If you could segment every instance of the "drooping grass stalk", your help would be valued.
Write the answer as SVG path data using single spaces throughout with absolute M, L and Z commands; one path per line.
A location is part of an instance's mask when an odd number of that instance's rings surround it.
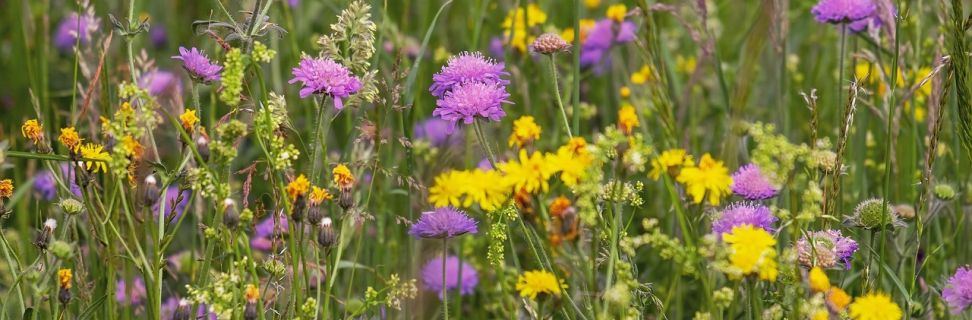
M 556 54 L 553 53 L 548 55 L 549 57 L 549 64 L 551 71 L 555 97 L 562 116 L 565 128 L 569 138 L 573 138 L 573 136 L 568 118 L 565 109 L 560 92 L 559 85 L 557 69 L 555 58 Z

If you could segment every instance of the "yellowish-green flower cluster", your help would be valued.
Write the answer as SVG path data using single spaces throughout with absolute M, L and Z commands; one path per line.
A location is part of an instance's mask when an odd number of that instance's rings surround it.
M 230 106 L 237 106 L 241 101 L 241 97 L 243 86 L 243 80 L 247 56 L 238 48 L 232 48 L 226 53 L 223 65 L 223 71 L 221 75 L 221 80 L 222 88 L 219 95 L 220 100 Z
M 275 50 L 271 49 L 264 44 L 259 41 L 254 41 L 253 46 L 252 54 L 254 61 L 264 63 L 268 63 L 274 59 L 277 53 Z

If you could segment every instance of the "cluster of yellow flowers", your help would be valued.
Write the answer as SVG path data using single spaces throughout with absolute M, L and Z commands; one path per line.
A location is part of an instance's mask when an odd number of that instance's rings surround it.
M 510 10 L 501 25 L 504 31 L 504 41 L 513 48 L 521 52 L 526 52 L 528 44 L 532 43 L 537 37 L 529 34 L 529 28 L 545 23 L 547 19 L 546 13 L 540 9 L 538 5 L 530 3 L 525 10 L 521 7 Z
M 812 293 L 824 295 L 827 307 L 814 313 L 814 319 L 829 319 L 830 312 L 843 318 L 849 317 L 856 320 L 897 320 L 902 318 L 903 314 L 899 306 L 886 294 L 879 292 L 873 292 L 857 298 L 851 303 L 852 298 L 842 289 L 832 285 L 825 271 L 819 267 L 814 267 L 809 271 L 808 278 L 809 285 Z
M 643 84 L 653 79 L 653 75 L 650 67 L 646 64 L 640 69 L 632 74 L 630 78 L 631 83 L 638 85 Z
M 733 182 L 728 170 L 721 161 L 717 161 L 707 153 L 703 155 L 699 162 L 695 164 L 692 157 L 684 149 L 671 149 L 665 151 L 652 161 L 652 168 L 648 175 L 655 180 L 660 178 L 662 174 L 667 174 L 675 178 L 677 182 L 684 184 L 687 192 L 695 203 L 700 203 L 707 198 L 709 203 L 714 206 L 719 205 L 722 199 L 731 193 L 730 187 Z
M 927 110 L 924 105 L 931 93 L 932 87 L 932 82 L 930 77 L 932 73 L 932 69 L 928 67 L 924 67 L 912 72 L 903 72 L 899 69 L 896 75 L 895 86 L 900 90 L 915 90 L 913 97 L 917 107 L 914 109 L 913 114 L 915 120 L 921 122 L 925 120 L 927 116 Z M 892 77 L 891 68 L 886 66 L 882 70 L 870 63 L 866 62 L 862 62 L 855 66 L 855 77 L 861 82 L 877 86 L 877 92 L 878 96 L 884 97 L 889 90 L 888 78 Z M 905 112 L 912 112 L 911 107 L 911 100 L 907 100 L 904 104 Z M 906 76 L 910 80 L 906 82 Z M 921 82 L 929 77 L 927 81 Z
M 732 279 L 738 279 L 744 276 L 752 274 L 758 275 L 760 279 L 768 281 L 775 281 L 778 274 L 776 259 L 777 253 L 775 248 L 776 240 L 764 229 L 745 224 L 733 228 L 731 233 L 723 234 L 723 241 L 729 245 L 729 260 L 731 267 L 727 275 Z
M 467 209 L 477 202 L 482 210 L 491 211 L 500 207 L 515 190 L 530 193 L 545 192 L 549 190 L 549 179 L 559 172 L 561 181 L 568 187 L 576 186 L 586 175 L 586 171 L 593 161 L 593 157 L 588 153 L 586 141 L 578 136 L 558 149 L 556 153 L 529 152 L 525 150 L 520 150 L 518 158 L 497 164 L 495 169 L 452 170 L 444 172 L 435 178 L 433 186 L 429 188 L 429 202 L 436 207 L 451 206 Z

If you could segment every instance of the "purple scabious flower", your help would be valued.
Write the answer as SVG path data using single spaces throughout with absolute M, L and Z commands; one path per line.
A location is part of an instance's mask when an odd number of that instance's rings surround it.
M 468 233 L 474 234 L 478 232 L 477 222 L 461 211 L 451 207 L 442 207 L 429 212 L 424 212 L 420 218 L 410 228 L 409 234 L 417 238 L 434 238 L 439 239 L 456 237 Z
M 161 48 L 165 47 L 168 42 L 168 35 L 166 29 L 163 25 L 152 25 L 152 26 L 149 32 L 149 37 L 153 46 L 157 48 Z
M 33 183 L 34 192 L 35 190 L 42 199 L 49 201 L 54 199 L 57 195 L 57 183 L 53 173 L 48 170 L 43 170 L 38 173 Z M 81 190 L 74 178 L 74 168 L 65 163 L 60 166 L 62 176 L 65 180 L 63 182 L 68 185 L 72 194 L 77 197 L 81 197 Z
M 765 230 L 771 233 L 774 231 L 773 225 L 777 219 L 772 213 L 769 208 L 761 204 L 749 203 L 735 203 L 725 208 L 712 224 L 712 232 L 720 237 L 724 233 L 731 233 L 734 227 L 748 224 Z
M 732 176 L 733 182 L 730 187 L 734 193 L 748 200 L 763 200 L 775 197 L 779 193 L 779 188 L 774 185 L 767 177 L 763 175 L 759 167 L 754 164 L 748 164 L 738 169 Z
M 468 263 L 462 262 L 460 267 L 460 262 L 458 256 L 447 256 L 445 260 L 445 285 L 443 282 L 443 261 L 441 256 L 431 259 L 426 263 L 421 272 L 422 281 L 426 288 L 438 294 L 441 300 L 443 284 L 447 290 L 453 290 L 458 288 L 461 295 L 469 295 L 473 292 L 478 283 L 478 275 L 476 269 Z M 461 269 L 461 282 L 459 281 L 460 273 Z
M 957 315 L 967 309 L 972 303 L 972 267 L 968 265 L 957 269 L 954 275 L 950 278 L 946 287 L 942 291 L 942 297 L 948 305 L 952 314 Z
M 165 94 L 169 94 L 174 97 L 182 96 L 182 84 L 180 79 L 172 72 L 161 70 L 154 70 L 146 73 L 142 75 L 139 82 L 139 86 L 147 90 L 150 95 L 158 97 Z
M 875 14 L 877 10 L 877 6 L 873 0 L 821 0 L 810 10 L 818 22 L 835 24 L 850 23 L 869 18 Z
M 57 48 L 63 51 L 70 51 L 78 42 L 80 36 L 80 44 L 85 45 L 90 41 L 91 35 L 97 28 L 99 23 L 98 19 L 88 14 L 82 15 L 76 13 L 72 13 L 64 18 L 59 25 L 56 33 L 54 37 L 54 43 Z
M 510 81 L 501 77 L 510 75 L 505 70 L 504 64 L 498 63 L 491 59 L 484 57 L 480 52 L 463 52 L 456 56 L 453 56 L 448 62 L 437 74 L 433 75 L 433 82 L 429 89 L 433 96 L 441 99 L 449 92 L 464 84 L 474 83 L 493 84 L 497 84 L 504 88 Z
M 611 48 L 617 45 L 631 42 L 635 37 L 636 25 L 630 21 L 626 21 L 619 23 L 611 19 L 603 19 L 595 23 L 588 32 L 581 45 L 581 55 L 580 60 L 582 67 L 595 67 L 597 72 L 610 64 L 607 56 Z
M 144 281 L 141 277 L 136 277 L 131 281 L 131 285 L 129 288 L 129 283 L 122 279 L 117 280 L 116 284 L 115 299 L 117 302 L 122 304 L 137 305 L 141 304 L 146 295 L 146 289 Z
M 288 232 L 288 220 L 285 214 L 279 217 L 279 223 L 276 222 L 273 216 L 268 217 L 255 226 L 254 235 L 251 240 L 251 248 L 262 251 L 268 251 L 272 249 L 275 236 Z
M 334 100 L 335 107 L 338 111 L 344 108 L 342 100 L 350 95 L 355 93 L 361 89 L 362 85 L 359 79 L 346 68 L 333 60 L 328 58 L 314 58 L 306 57 L 301 60 L 298 67 L 292 69 L 293 78 L 287 82 L 291 84 L 298 82 L 302 82 L 303 86 L 299 92 L 300 98 L 305 98 L 314 94 L 323 94 L 331 96 Z
M 858 248 L 858 243 L 854 240 L 848 237 L 844 237 L 839 230 L 823 230 L 809 233 L 809 239 L 805 234 L 797 243 L 798 259 L 802 265 L 808 267 L 819 266 L 823 268 L 831 268 L 839 266 L 841 262 L 846 270 L 850 268 L 850 260 Z
M 192 193 L 192 191 L 188 189 L 180 191 L 179 186 L 169 186 L 166 192 L 165 198 L 155 203 L 152 208 L 153 216 L 157 217 L 162 203 L 165 205 L 164 211 L 164 215 L 168 215 L 172 212 L 176 212 L 172 220 L 178 220 L 186 210 Z
M 182 300 L 176 297 L 169 297 L 161 306 L 161 315 L 160 319 L 177 319 L 176 316 L 177 311 L 181 308 L 185 308 L 187 313 L 190 307 L 191 309 L 192 303 L 187 300 Z M 208 311 L 208 306 L 205 304 L 199 304 L 197 310 L 195 319 L 202 319 L 217 320 L 217 315 Z
M 420 123 L 416 124 L 413 131 L 416 138 L 426 140 L 433 146 L 440 148 L 454 146 L 462 142 L 463 141 L 461 132 L 450 132 L 451 124 L 447 121 L 434 117 L 430 117 Z
M 477 116 L 499 122 L 506 114 L 502 107 L 504 103 L 513 103 L 507 100 L 510 96 L 503 85 L 496 83 L 468 83 L 462 84 L 447 92 L 444 98 L 437 100 L 433 115 L 451 123 L 448 132 L 452 132 L 460 120 L 465 124 L 472 124 Z
M 189 74 L 192 79 L 207 84 L 211 82 L 220 80 L 220 71 L 222 70 L 222 66 L 211 63 L 208 57 L 201 51 L 194 47 L 190 49 L 186 49 L 184 46 L 179 48 L 180 55 L 176 56 L 172 56 L 172 58 L 183 61 L 183 67 Z

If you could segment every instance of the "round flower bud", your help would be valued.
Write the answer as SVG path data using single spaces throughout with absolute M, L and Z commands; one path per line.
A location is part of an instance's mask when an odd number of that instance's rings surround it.
M 269 274 L 275 277 L 279 277 L 279 276 L 283 275 L 286 270 L 286 268 L 283 263 L 278 260 L 271 259 L 264 262 L 263 267 Z
M 209 142 L 209 138 L 204 135 L 200 135 L 196 140 L 196 148 L 200 155 L 204 160 L 208 161 L 210 154 Z
M 72 198 L 65 198 L 60 201 L 59 205 L 64 212 L 70 215 L 75 215 L 81 213 L 84 209 L 83 204 L 79 201 Z
M 66 242 L 58 240 L 56 240 L 51 243 L 49 247 L 49 251 L 56 257 L 62 260 L 68 260 L 72 258 L 73 254 L 73 249 L 72 245 Z
M 241 223 L 245 225 L 246 224 L 248 224 L 253 220 L 254 216 L 253 212 L 250 209 L 246 208 L 240 213 L 239 218 Z
M 947 201 L 956 198 L 956 192 L 952 186 L 947 184 L 938 184 L 934 186 L 933 192 L 936 198 Z
M 236 209 L 236 205 L 235 201 L 230 198 L 224 200 L 223 206 L 224 206 L 223 222 L 228 228 L 233 229 L 239 225 L 240 221 L 240 216 Z
M 536 38 L 536 39 L 532 44 L 533 51 L 542 54 L 552 54 L 566 51 L 572 46 L 556 33 L 545 33 Z
M 888 226 L 899 226 L 901 223 L 897 214 L 894 209 L 890 205 L 886 205 L 882 199 L 870 199 L 862 202 L 857 206 L 852 217 L 847 220 L 848 224 L 866 229 L 882 228 Z
M 333 230 L 331 218 L 325 216 L 321 221 L 318 233 L 318 243 L 324 248 L 329 248 L 336 244 L 337 239 L 335 231 Z

